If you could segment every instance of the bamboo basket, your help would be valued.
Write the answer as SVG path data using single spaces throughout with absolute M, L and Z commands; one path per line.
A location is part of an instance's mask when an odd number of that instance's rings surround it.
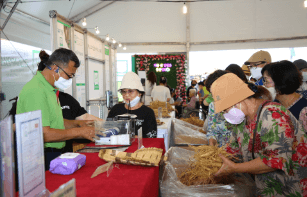
M 133 153 L 130 153 L 113 150 L 112 149 L 108 149 L 100 150 L 99 155 L 100 158 L 108 162 L 113 161 L 116 163 L 147 166 L 159 166 L 162 157 L 163 149 L 155 148 L 144 148 L 138 150 Z

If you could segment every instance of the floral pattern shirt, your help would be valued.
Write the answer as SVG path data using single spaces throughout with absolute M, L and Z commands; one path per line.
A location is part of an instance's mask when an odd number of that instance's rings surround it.
M 295 197 L 302 196 L 307 197 L 307 136 L 302 127 L 302 125 L 285 107 L 278 103 L 272 102 L 268 102 L 263 108 L 260 115 L 256 133 L 254 149 L 255 158 L 261 158 L 264 164 L 277 170 L 272 172 L 255 175 L 255 179 L 257 188 L 257 196 L 284 196 Z M 240 155 L 243 157 L 243 161 L 246 162 L 253 160 L 252 153 L 253 131 L 256 126 L 257 113 L 252 122 L 242 127 L 238 125 L 238 129 L 234 131 L 226 148 L 227 152 Z
M 306 134 L 307 134 L 307 106 L 305 106 L 307 101 L 307 100 L 302 94 L 298 100 L 297 100 L 290 106 L 288 108 L 289 111 L 292 112 L 292 108 L 297 102 L 299 106 L 300 105 L 298 109 L 299 110 L 300 110 L 298 118 L 296 116 L 296 118 L 303 126 L 303 128 Z M 301 102 L 300 102 L 298 101 L 303 101 Z M 303 102 L 304 102 L 305 103 L 301 103 Z M 293 112 L 292 114 L 294 115 Z
M 215 113 L 214 108 L 214 102 L 211 102 L 209 105 L 209 110 L 207 118 L 208 119 L 207 134 L 206 134 L 208 141 L 209 139 L 213 139 L 217 140 L 217 143 L 219 147 L 226 145 L 227 142 L 229 142 L 230 134 L 231 136 L 231 132 L 228 128 L 227 130 L 227 126 L 225 125 L 226 121 L 224 117 L 222 112 L 218 113 Z

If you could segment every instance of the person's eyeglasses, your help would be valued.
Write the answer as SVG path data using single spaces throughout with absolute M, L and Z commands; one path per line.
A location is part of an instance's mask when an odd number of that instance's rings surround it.
M 124 95 L 126 95 L 128 93 L 130 95 L 136 91 L 134 90 L 126 90 L 128 91 L 121 90 L 121 94 Z
M 254 63 L 247 66 L 250 68 L 255 68 L 262 64 L 266 63 L 264 62 L 260 62 L 258 63 Z
M 55 65 L 59 68 L 67 75 L 69 79 L 72 78 L 76 77 L 75 76 L 75 74 L 69 75 L 60 67 L 58 65 L 54 64 Z

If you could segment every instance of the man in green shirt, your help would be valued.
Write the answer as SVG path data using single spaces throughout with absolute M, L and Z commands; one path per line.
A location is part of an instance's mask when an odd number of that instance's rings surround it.
M 72 80 L 80 64 L 79 60 L 73 51 L 61 48 L 53 52 L 46 63 L 46 67 L 43 71 L 39 72 L 24 86 L 19 95 L 19 98 L 17 102 L 17 114 L 38 110 L 41 110 L 42 116 L 43 134 L 45 145 L 45 166 L 47 171 L 51 160 L 63 153 L 63 149 L 65 146 L 65 140 L 80 138 L 92 140 L 95 136 L 95 129 L 86 125 L 90 122 L 74 120 L 67 120 L 63 119 L 62 111 L 58 96 L 58 90 L 55 88 L 66 89 L 72 85 Z M 82 128 L 77 128 L 82 126 Z

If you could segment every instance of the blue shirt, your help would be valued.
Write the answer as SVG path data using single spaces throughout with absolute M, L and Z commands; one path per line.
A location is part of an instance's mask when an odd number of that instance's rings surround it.
M 199 92 L 201 95 L 201 97 L 204 97 L 204 92 L 202 88 Z
M 264 84 L 263 77 L 262 77 L 254 84 L 258 86 L 263 86 Z

